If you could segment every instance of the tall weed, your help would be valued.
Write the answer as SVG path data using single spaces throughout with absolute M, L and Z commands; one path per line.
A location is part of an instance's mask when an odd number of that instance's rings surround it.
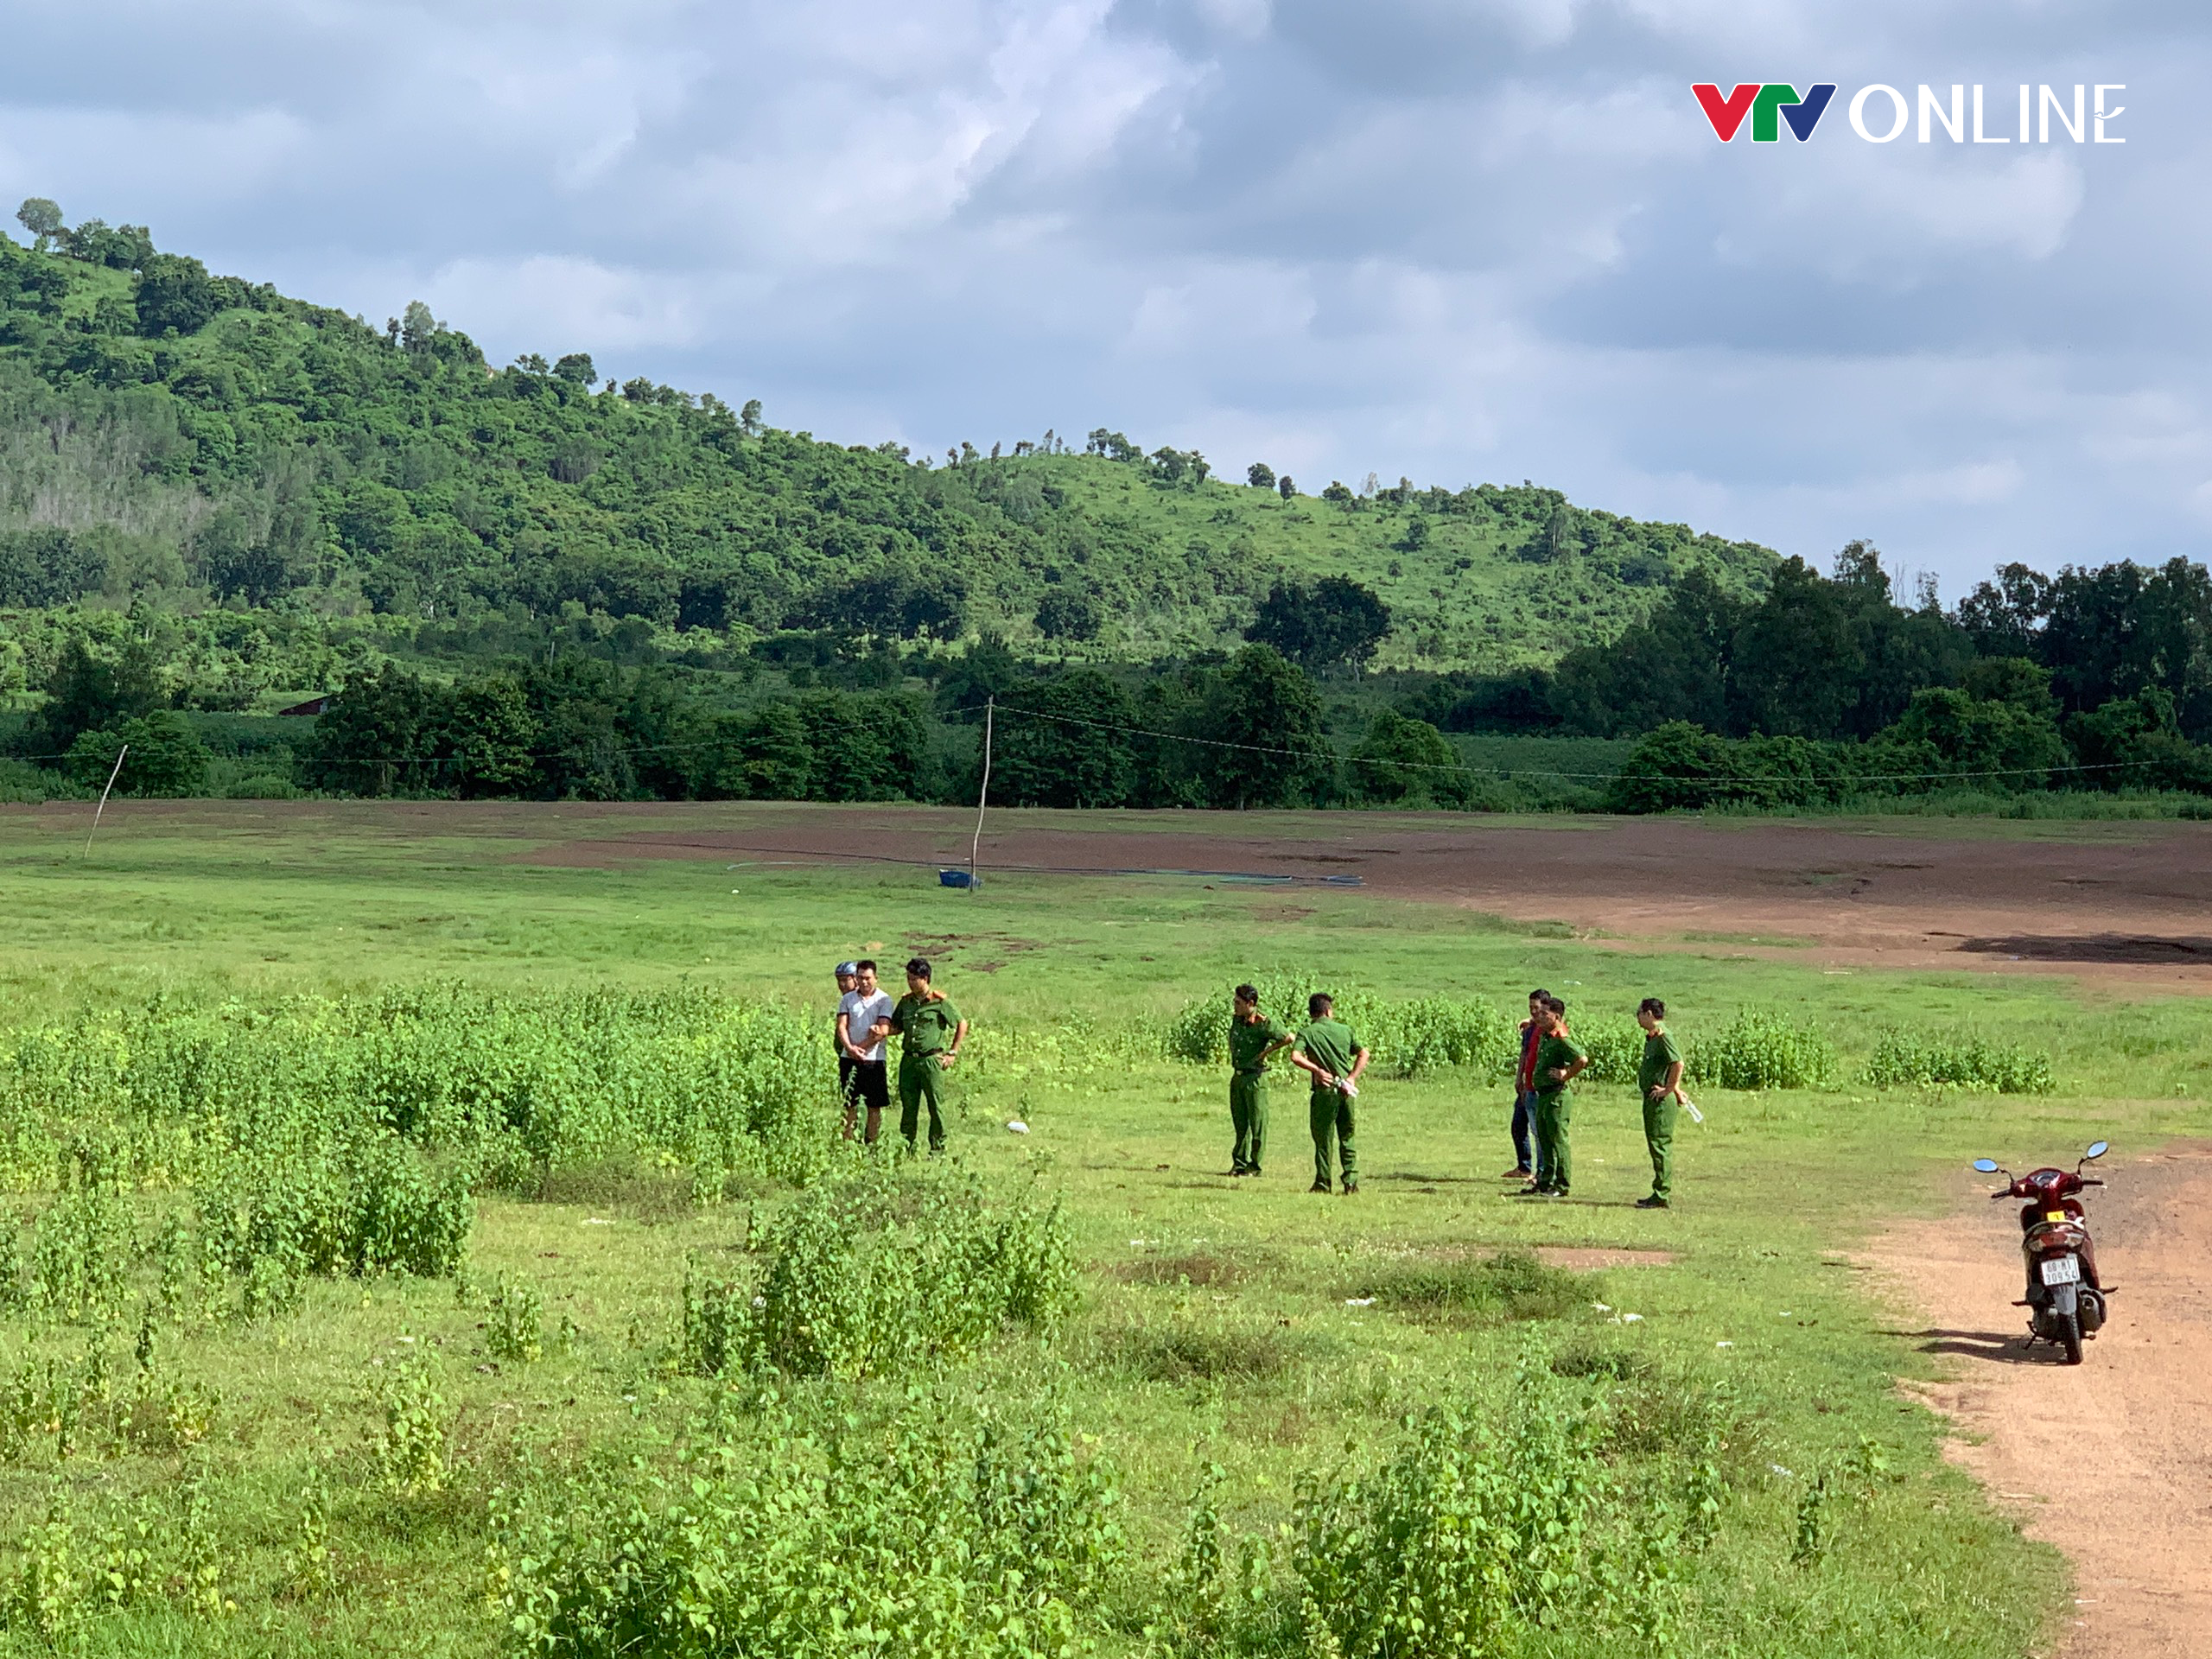
M 1880 1034 L 1865 1071 L 1866 1083 L 1878 1088 L 1902 1086 L 1949 1086 L 2010 1094 L 2048 1094 L 2056 1086 L 2049 1055 L 1975 1035 L 1890 1028 Z

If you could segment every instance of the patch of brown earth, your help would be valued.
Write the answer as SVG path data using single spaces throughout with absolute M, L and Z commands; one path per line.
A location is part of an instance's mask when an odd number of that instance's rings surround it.
M 1990 1202 L 1976 1177 L 1960 1179 L 1956 1214 L 1894 1230 L 1872 1255 L 1873 1266 L 1923 1320 L 1913 1328 L 1924 1351 L 1947 1357 L 1944 1380 L 1913 1390 L 1959 1425 L 1949 1452 L 2022 1518 L 2030 1535 L 2060 1548 L 2075 1565 L 2077 1605 L 2063 1659 L 2199 1659 L 2212 1653 L 2212 1315 L 2204 1291 L 2212 1262 L 2212 1148 L 2193 1146 L 2107 1169 L 2107 1187 L 2087 1195 L 2102 1277 L 2114 1287 L 2112 1319 L 2078 1367 L 2064 1367 L 2049 1345 L 2024 1345 L 2024 1311 L 2009 1306 L 2023 1291 L 2017 1204 Z
M 1533 1252 L 1538 1261 L 1548 1266 L 1582 1271 L 1592 1271 L 1613 1268 L 1665 1266 L 1676 1260 L 1675 1252 L 1659 1249 L 1592 1247 L 1537 1246 Z

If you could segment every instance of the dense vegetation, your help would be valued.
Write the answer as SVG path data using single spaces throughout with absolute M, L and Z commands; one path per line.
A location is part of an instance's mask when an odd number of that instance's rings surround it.
M 2202 791 L 2212 784 L 2212 581 L 2197 564 L 2002 570 L 1947 613 L 1929 590 L 1900 604 L 1872 548 L 1846 547 L 1829 576 L 1752 546 L 1585 511 L 1539 487 L 1298 486 L 1261 462 L 1230 484 L 1200 455 L 1094 430 L 1078 449 L 1053 435 L 917 459 L 894 446 L 844 448 L 646 380 L 603 380 L 585 353 L 497 368 L 419 303 L 381 328 L 156 251 L 143 226 L 67 226 L 52 202 L 19 214 L 36 245 L 0 245 L 0 691 L 21 711 L 0 792 L 20 798 L 98 791 L 123 753 L 124 793 L 973 799 L 980 709 L 997 700 L 1000 799 L 1051 805 L 1815 806 L 1960 789 L 2009 796 L 2056 787 Z M 1485 764 L 1471 734 L 1644 739 L 1628 765 L 1586 776 Z M 260 715 L 335 692 L 319 722 L 212 718 Z

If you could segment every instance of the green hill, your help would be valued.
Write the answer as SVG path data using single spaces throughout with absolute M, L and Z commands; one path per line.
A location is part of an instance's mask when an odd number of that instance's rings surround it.
M 1382 594 L 1397 624 L 1377 666 L 1506 669 L 1618 632 L 1693 569 L 1738 594 L 1762 588 L 1775 556 L 1762 548 L 1580 508 L 1536 486 L 1294 493 L 1222 481 L 1197 457 L 1095 433 L 1088 454 L 1050 434 L 990 452 L 915 460 L 896 447 L 842 446 L 764 424 L 759 412 L 635 378 L 618 386 L 582 353 L 493 368 L 470 339 L 416 305 L 384 328 L 152 250 L 144 232 L 88 223 L 59 238 L 67 252 L 0 245 L 0 692 L 35 690 L 57 627 L 157 632 L 199 707 L 264 708 L 315 689 L 362 655 L 416 647 L 427 626 L 448 647 L 560 620 L 707 666 L 795 629 L 942 642 L 988 632 L 1056 656 L 1145 662 L 1233 641 L 1272 582 L 1287 576 L 1349 574 Z

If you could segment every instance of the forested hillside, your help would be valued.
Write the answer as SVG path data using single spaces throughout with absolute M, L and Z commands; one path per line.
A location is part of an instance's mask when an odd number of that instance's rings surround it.
M 158 251 L 143 227 L 77 225 L 37 200 L 18 213 L 35 245 L 0 241 L 0 796 L 96 791 L 126 749 L 125 792 L 973 798 L 980 706 L 999 701 L 1003 799 L 1064 805 L 1433 804 L 1452 806 L 1814 804 L 1941 790 L 2212 789 L 2212 584 L 2200 563 L 2003 570 L 1947 613 L 1932 591 L 1903 598 L 1871 546 L 1846 546 L 1827 575 L 1758 547 L 1580 508 L 1542 487 L 1296 481 L 1249 459 L 1227 480 L 1203 456 L 1104 430 L 962 443 L 942 457 L 826 442 L 768 424 L 760 406 L 608 377 L 582 351 L 492 366 L 469 337 L 416 303 L 380 327 Z M 328 697 L 318 720 L 268 716 Z
M 1140 662 L 1218 646 L 1242 629 L 1272 583 L 1286 576 L 1355 574 L 1391 604 L 1397 621 L 1378 661 L 1500 667 L 1537 660 L 1636 619 L 1681 574 L 1699 569 L 1732 593 L 1755 591 L 1773 558 L 1762 549 L 1577 508 L 1541 488 L 1296 487 L 1240 461 L 1237 483 L 1223 482 L 1203 457 L 1096 431 L 1076 446 L 1049 432 L 917 459 L 894 445 L 845 447 L 766 424 L 760 410 L 633 378 L 618 385 L 582 352 L 491 366 L 468 336 L 416 304 L 381 327 L 160 252 L 143 230 L 91 223 L 0 252 L 0 606 L 44 608 L 76 601 L 254 614 L 265 637 L 294 637 L 302 619 L 387 618 L 365 632 L 380 645 L 428 620 L 596 617 L 644 626 L 702 652 L 796 630 L 866 639 L 950 641 L 989 630 L 1018 645 Z M 328 667 L 310 655 L 285 685 L 248 674 L 270 698 L 320 688 Z M 186 631 L 217 653 L 259 642 L 226 625 Z M 16 642 L 13 689 L 35 668 Z M 238 684 L 200 696 L 237 703 Z

